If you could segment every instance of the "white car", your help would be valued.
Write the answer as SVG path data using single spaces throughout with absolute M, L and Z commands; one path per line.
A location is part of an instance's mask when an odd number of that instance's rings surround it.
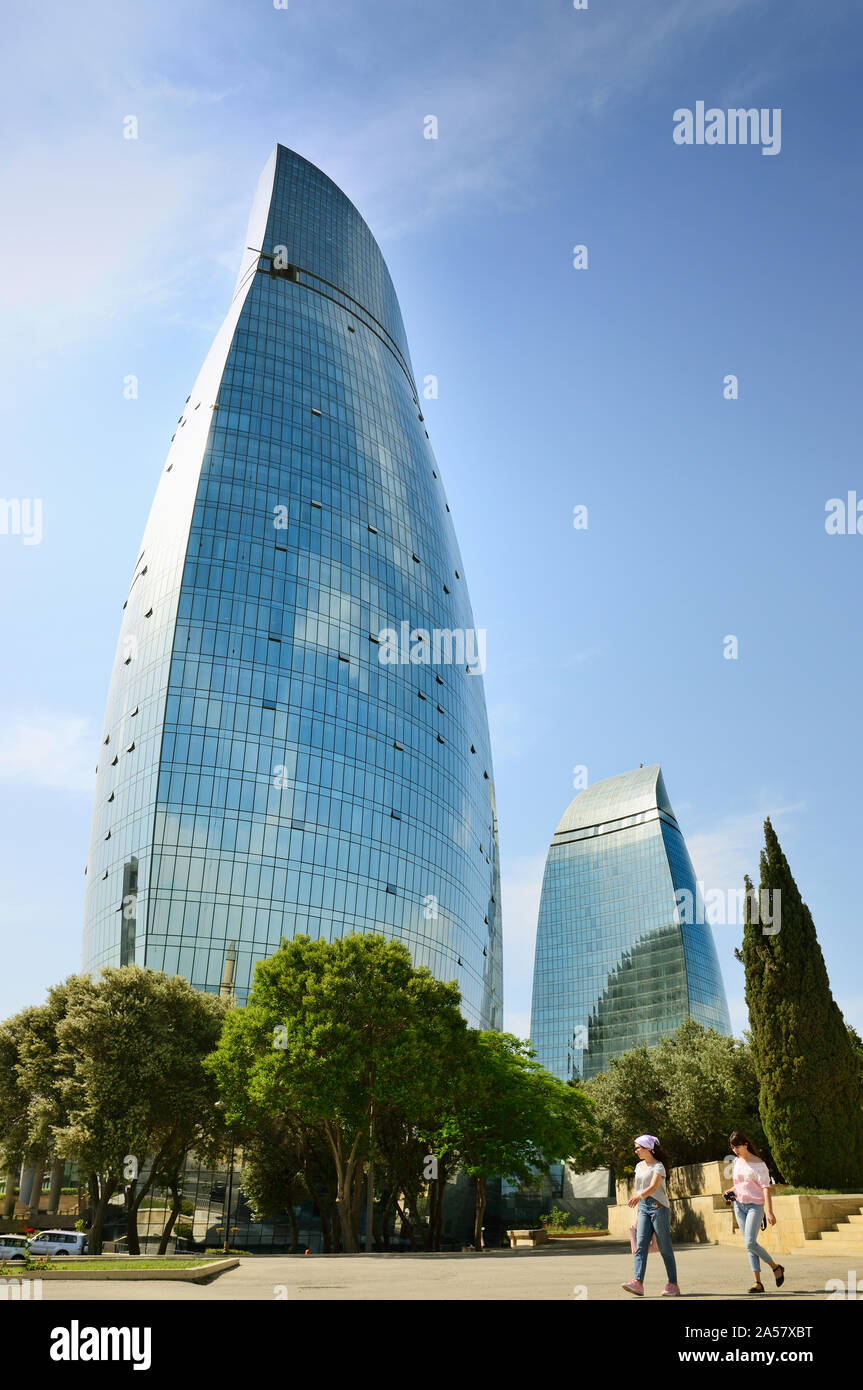
M 22 1235 L 7 1234 L 0 1236 L 0 1260 L 5 1260 L 9 1262 L 25 1262 L 29 1247 L 29 1237 Z
M 37 1256 L 50 1256 L 55 1259 L 67 1256 L 85 1254 L 87 1246 L 86 1237 L 83 1233 L 66 1230 L 42 1230 L 32 1237 L 29 1243 L 30 1253 Z

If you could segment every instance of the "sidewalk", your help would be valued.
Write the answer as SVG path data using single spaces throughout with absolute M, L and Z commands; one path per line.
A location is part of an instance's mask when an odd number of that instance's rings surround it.
M 633 1305 L 740 1300 L 761 1303 L 828 1299 L 827 1280 L 839 1278 L 847 1289 L 850 1272 L 863 1293 L 863 1261 L 858 1272 L 843 1259 L 785 1257 L 786 1279 L 781 1291 L 776 1289 L 770 1269 L 761 1270 L 766 1293 L 761 1297 L 746 1294 L 752 1280 L 745 1255 L 727 1247 L 696 1245 L 675 1248 L 682 1300 L 660 1298 L 667 1277 L 659 1254 L 649 1255 L 643 1299 L 624 1292 L 620 1285 L 632 1277 L 633 1263 L 627 1244 L 600 1238 L 566 1249 L 542 1247 L 525 1251 L 494 1250 L 480 1254 L 400 1255 L 261 1256 L 241 1259 L 240 1266 L 203 1285 L 147 1282 L 129 1284 L 66 1281 L 44 1284 L 43 1299 L 213 1301 L 271 1300 L 278 1298 L 309 1301 L 440 1300 L 492 1301 L 513 1300 L 619 1300 Z

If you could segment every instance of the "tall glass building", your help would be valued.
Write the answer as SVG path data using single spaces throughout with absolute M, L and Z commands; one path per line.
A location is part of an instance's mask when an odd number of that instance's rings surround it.
M 597 782 L 574 798 L 557 827 L 548 855 L 541 894 L 534 968 L 531 1040 L 541 1064 L 562 1079 L 589 1078 L 604 1070 L 611 1058 L 642 1042 L 651 1047 L 690 1017 L 727 1035 L 732 1030 L 715 946 L 689 855 L 668 797 L 659 764 Z M 685 890 L 692 896 L 675 898 Z
M 477 636 L 449 507 L 425 426 L 396 295 L 380 249 L 356 208 L 321 170 L 279 144 L 270 156 L 257 187 L 233 300 L 178 420 L 126 597 L 98 761 L 85 905 L 84 969 L 133 962 L 185 976 L 198 988 L 247 993 L 254 964 L 296 933 L 328 937 L 377 930 L 400 939 L 438 978 L 458 980 L 470 1024 L 495 1029 L 502 1024 L 502 939 L 492 767 Z

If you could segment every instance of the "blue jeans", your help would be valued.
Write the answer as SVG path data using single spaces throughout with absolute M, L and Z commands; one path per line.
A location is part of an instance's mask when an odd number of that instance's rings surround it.
M 754 1273 L 760 1273 L 760 1262 L 759 1257 L 772 1266 L 772 1257 L 758 1242 L 757 1237 L 759 1232 L 764 1209 L 763 1204 L 743 1203 L 735 1200 L 735 1211 L 738 1225 L 742 1233 L 751 1268 Z
M 634 1276 L 637 1281 L 643 1281 L 651 1237 L 655 1232 L 658 1246 L 664 1262 L 668 1280 L 672 1285 L 677 1283 L 676 1264 L 671 1241 L 669 1209 L 654 1198 L 650 1197 L 641 1200 L 638 1207 L 636 1239 L 637 1243 L 634 1265 Z

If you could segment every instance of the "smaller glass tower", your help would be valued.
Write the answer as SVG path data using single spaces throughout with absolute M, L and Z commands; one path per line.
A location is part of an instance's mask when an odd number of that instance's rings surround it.
M 556 828 L 547 859 L 540 904 L 534 968 L 531 1039 L 541 1065 L 562 1079 L 588 1078 L 606 1069 L 610 1059 L 643 1042 L 652 1047 L 689 1017 L 728 1035 L 731 1031 L 726 998 L 711 928 L 703 910 L 681 915 L 674 896 L 686 889 L 695 905 L 702 902 L 693 867 L 657 764 L 601 781 L 577 795 Z

